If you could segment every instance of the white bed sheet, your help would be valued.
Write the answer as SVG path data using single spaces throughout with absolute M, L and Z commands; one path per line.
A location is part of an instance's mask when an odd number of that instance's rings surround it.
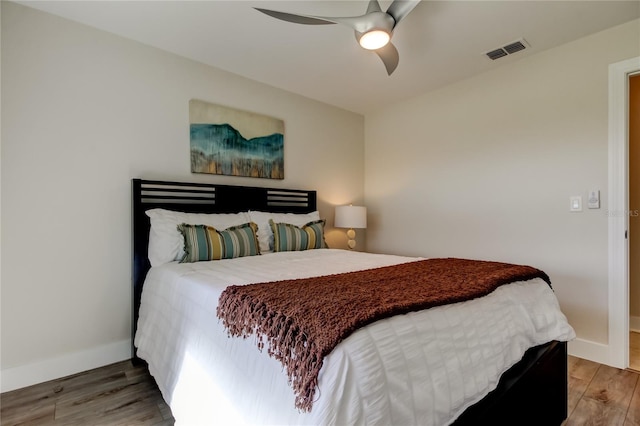
M 300 413 L 294 406 L 294 395 L 280 363 L 257 349 L 254 339 L 229 338 L 216 315 L 218 298 L 226 286 L 345 272 L 417 260 L 413 258 L 328 249 L 278 253 L 219 261 L 188 264 L 171 263 L 150 269 L 145 283 L 135 343 L 140 357 L 145 359 L 179 425 L 252 424 L 386 424 L 448 425 L 466 409 L 495 388 L 501 374 L 522 358 L 527 348 L 554 340 L 567 341 L 576 337 L 549 286 L 539 279 L 502 286 L 487 296 L 467 302 L 438 307 L 378 321 L 359 330 L 343 341 L 326 357 L 320 374 L 316 400 L 310 413 Z

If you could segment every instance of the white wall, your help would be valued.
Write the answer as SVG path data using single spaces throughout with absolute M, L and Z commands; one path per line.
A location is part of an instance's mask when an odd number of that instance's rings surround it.
M 131 294 L 130 179 L 136 177 L 311 189 L 318 189 L 320 214 L 333 222 L 333 205 L 363 201 L 363 168 L 364 120 L 360 115 L 341 110 L 103 32 L 12 3 L 2 2 L 2 178 L 2 255 L 1 348 L 2 391 L 80 371 L 129 357 Z M 278 117 L 285 121 L 285 177 L 284 181 L 190 174 L 188 102 L 193 98 Z M 328 231 L 329 245 L 347 245 L 343 231 Z
M 392 106 L 365 117 L 365 199 L 370 213 L 366 244 L 369 251 L 402 253 L 411 255 L 463 257 L 531 264 L 548 272 L 563 309 L 584 347 L 606 345 L 608 341 L 607 162 L 607 136 L 608 64 L 640 55 L 640 21 L 636 20 L 620 26 L 517 61 L 495 70 Z M 590 188 L 600 189 L 601 208 L 578 213 L 569 213 L 569 196 L 582 195 L 584 201 Z

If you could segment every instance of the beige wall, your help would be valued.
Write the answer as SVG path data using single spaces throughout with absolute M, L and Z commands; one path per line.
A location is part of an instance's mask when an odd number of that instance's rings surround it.
M 127 353 L 130 336 L 130 243 L 130 178 L 137 177 L 311 189 L 318 189 L 320 214 L 333 224 L 333 205 L 363 202 L 363 117 L 103 32 L 12 3 L 2 2 L 2 217 L 2 292 L 1 319 L 3 388 L 10 378 L 22 379 L 26 373 L 37 372 L 37 380 L 113 361 Z M 284 181 L 218 176 L 190 174 L 188 101 L 194 98 L 281 118 L 285 123 L 285 177 Z M 328 243 L 347 247 L 343 230 L 328 230 Z
M 640 74 L 630 78 L 630 82 L 629 97 L 630 101 L 629 118 L 630 122 L 629 137 L 629 207 L 630 213 L 629 218 L 630 242 L 630 316 L 638 318 L 632 321 L 632 327 L 640 327 L 637 323 L 640 318 Z
M 520 60 L 486 73 L 395 105 L 365 117 L 365 196 L 370 224 L 367 230 L 367 250 L 427 256 L 451 256 L 505 261 L 530 264 L 543 269 L 550 275 L 562 308 L 580 339 L 606 345 L 608 338 L 607 164 L 608 158 L 608 64 L 640 55 L 640 21 L 636 20 L 620 26 Z M 586 208 L 587 190 L 600 189 L 601 208 L 593 211 Z M 584 212 L 569 213 L 569 197 L 573 195 L 583 195 Z

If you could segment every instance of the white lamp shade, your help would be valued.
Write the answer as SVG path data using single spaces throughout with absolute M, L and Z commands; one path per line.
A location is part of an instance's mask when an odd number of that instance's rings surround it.
M 335 227 L 344 228 L 359 228 L 363 229 L 367 227 L 366 207 L 362 206 L 354 206 L 350 205 L 348 206 L 337 206 L 335 209 L 335 221 L 334 223 Z

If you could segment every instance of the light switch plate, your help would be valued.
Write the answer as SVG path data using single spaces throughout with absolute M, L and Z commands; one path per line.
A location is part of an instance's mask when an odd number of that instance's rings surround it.
M 600 207 L 600 195 L 599 190 L 595 189 L 593 189 L 589 191 L 588 200 L 588 208 L 591 209 L 599 209 Z
M 582 210 L 582 196 L 571 196 L 570 199 L 570 211 L 573 212 L 581 212 Z

